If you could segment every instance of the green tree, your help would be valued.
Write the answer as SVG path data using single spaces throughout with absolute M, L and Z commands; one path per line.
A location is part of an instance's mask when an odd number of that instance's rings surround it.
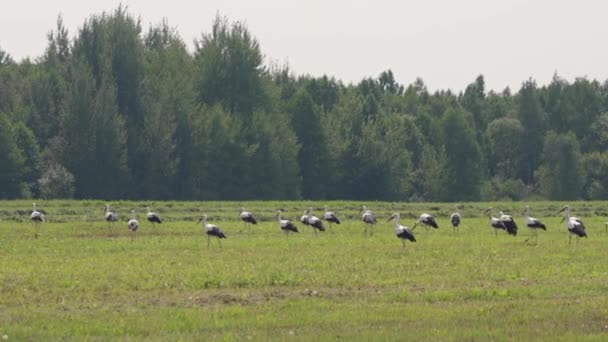
M 524 128 L 518 120 L 514 118 L 501 118 L 493 121 L 487 126 L 486 134 L 490 152 L 490 170 L 491 174 L 500 176 L 503 179 L 516 179 L 519 175 L 520 165 L 522 161 L 521 158 L 524 148 L 523 143 Z
M 244 23 L 238 22 L 230 24 L 226 18 L 218 15 L 214 20 L 211 33 L 203 34 L 201 39 L 195 42 L 195 48 L 196 74 L 195 79 L 198 96 L 200 102 L 207 105 L 221 104 L 225 110 L 245 116 L 250 116 L 257 110 L 267 109 L 268 97 L 264 89 L 263 78 L 266 72 L 262 64 L 263 58 L 258 42 L 251 34 Z
M 541 190 L 550 200 L 575 200 L 581 198 L 585 178 L 579 144 L 574 133 L 570 132 L 565 134 L 549 131 L 545 138 L 543 153 L 543 161 L 537 173 Z
M 205 199 L 242 199 L 247 198 L 243 191 L 248 183 L 246 176 L 246 171 L 248 167 L 247 161 L 256 148 L 250 149 L 243 141 L 240 136 L 242 132 L 242 124 L 239 118 L 233 114 L 226 112 L 217 105 L 210 108 L 203 107 L 198 119 L 195 123 L 194 145 L 195 151 L 195 167 L 198 172 L 196 176 L 198 183 L 197 188 L 199 197 Z
M 67 79 L 69 67 L 71 63 L 71 52 L 68 32 L 63 23 L 63 19 L 60 15 L 57 20 L 56 28 L 47 35 L 48 46 L 32 76 L 30 93 L 31 99 L 31 116 L 28 121 L 28 125 L 32 128 L 40 144 L 45 147 L 50 140 L 60 134 L 62 121 L 67 110 L 70 89 L 70 85 Z
M 40 148 L 32 131 L 22 122 L 15 122 L 13 126 L 14 142 L 19 146 L 23 153 L 24 161 L 21 171 L 22 176 L 21 181 L 23 191 L 32 195 L 35 193 L 36 183 L 40 176 Z
M 474 82 L 467 86 L 463 95 L 461 96 L 460 101 L 465 109 L 473 115 L 475 126 L 481 128 L 477 131 L 482 133 L 488 123 L 487 119 L 484 115 L 484 101 L 486 96 L 485 91 L 485 81 L 483 75 L 479 75 Z
M 474 131 L 468 122 L 463 112 L 455 110 L 448 110 L 445 114 L 443 120 L 443 129 L 442 133 L 444 141 L 447 160 L 447 164 L 446 187 L 443 193 L 444 199 L 450 201 L 463 201 L 468 200 L 470 201 L 479 199 L 482 172 L 480 148 L 475 138 Z
M 269 113 L 261 112 L 255 112 L 247 126 L 247 133 L 255 147 L 248 161 L 247 177 L 249 181 L 247 185 L 247 199 L 262 199 L 266 200 L 277 199 L 298 199 L 301 195 L 301 179 L 297 159 L 300 147 L 297 142 L 297 138 L 292 129 L 288 115 L 284 113 L 273 112 Z
M 196 111 L 193 75 L 194 68 L 193 59 L 188 52 L 185 44 L 174 29 L 165 21 L 160 24 L 151 28 L 145 37 L 146 61 L 146 81 L 143 89 L 144 105 L 147 115 L 145 126 L 146 135 L 142 140 L 146 141 L 144 148 L 151 152 L 146 164 L 151 166 L 157 172 L 152 172 L 158 180 L 148 179 L 144 183 L 161 184 L 160 189 L 153 189 L 156 196 L 174 196 L 178 198 L 195 199 L 196 172 L 193 168 L 193 116 Z M 162 157 L 156 158 L 162 153 Z
M 289 106 L 292 118 L 293 125 L 293 129 L 297 137 L 300 147 L 298 155 L 298 163 L 302 178 L 302 194 L 305 199 L 324 198 L 327 190 L 326 186 L 329 175 L 328 165 L 329 159 L 324 131 L 321 122 L 320 111 L 306 90 L 300 89 L 291 100 Z
M 69 110 L 63 126 L 63 136 L 65 140 L 63 155 L 64 166 L 75 176 L 76 198 L 120 198 L 127 195 L 125 185 L 129 184 L 126 149 L 125 120 L 117 113 L 116 96 L 115 91 L 111 84 L 101 84 L 98 89 L 90 69 L 83 63 L 75 64 L 72 74 L 74 76 L 72 92 L 70 97 Z
M 593 152 L 583 155 L 582 161 L 582 169 L 586 171 L 584 190 L 584 198 L 590 200 L 604 200 L 608 199 L 608 153 L 604 152 Z
M 11 124 L 6 114 L 0 113 L 0 198 L 9 199 L 20 197 L 20 181 L 23 175 L 24 161 L 24 157 L 15 140 Z
M 520 178 L 527 184 L 532 184 L 534 181 L 534 172 L 540 163 L 543 146 L 544 126 L 545 114 L 541 106 L 538 95 L 536 84 L 533 80 L 529 80 L 523 83 L 518 95 L 519 101 L 518 118 L 524 129 L 523 139 L 526 143 L 526 147 L 523 152 L 522 157 Z
M 143 182 L 147 171 L 144 166 L 145 152 L 140 150 L 145 144 L 140 133 L 145 121 L 145 114 L 142 101 L 142 84 L 144 84 L 145 72 L 144 46 L 141 36 L 141 22 L 128 13 L 125 7 L 121 5 L 111 13 L 104 13 L 91 16 L 83 25 L 74 41 L 72 52 L 76 63 L 84 63 L 88 69 L 94 80 L 93 92 L 114 93 L 116 108 L 126 126 L 127 168 L 130 172 L 131 185 L 136 190 L 131 192 L 131 196 L 137 194 L 144 186 Z M 80 181 L 78 173 L 68 167 L 76 175 L 76 191 L 77 197 L 82 190 L 78 185 Z

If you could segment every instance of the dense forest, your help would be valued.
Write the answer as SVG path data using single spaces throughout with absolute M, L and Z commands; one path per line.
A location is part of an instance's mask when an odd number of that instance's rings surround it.
M 324 76 L 297 75 L 286 65 L 267 63 L 256 38 L 243 23 L 217 16 L 209 32 L 203 32 L 191 52 L 175 30 L 165 21 L 144 31 L 140 21 L 121 6 L 111 12 L 90 16 L 74 35 L 68 32 L 59 17 L 56 27 L 50 31 L 45 53 L 35 60 L 16 61 L 0 47 L 0 198 L 200 199 L 330 199 L 428 201 L 461 201 L 546 198 L 555 199 L 608 199 L 608 83 L 580 77 L 571 83 L 555 75 L 550 85 L 539 86 L 531 79 L 523 81 L 520 90 L 486 91 L 483 76 L 477 76 L 463 92 L 429 91 L 421 78 L 409 85 L 398 84 L 390 70 L 352 85 Z

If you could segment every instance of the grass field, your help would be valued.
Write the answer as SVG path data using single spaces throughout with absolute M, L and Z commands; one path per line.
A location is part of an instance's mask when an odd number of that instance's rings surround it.
M 300 225 L 300 234 L 285 238 L 275 221 L 276 208 L 283 208 L 285 217 L 296 221 L 307 206 L 316 205 L 316 216 L 322 216 L 322 203 L 300 202 L 248 202 L 242 204 L 262 220 L 249 234 L 237 218 L 239 202 L 113 202 L 121 220 L 111 233 L 103 220 L 103 201 L 40 201 L 37 206 L 48 214 L 39 238 L 34 239 L 34 227 L 28 220 L 31 201 L 0 201 L 0 337 L 9 341 L 126 339 L 131 340 L 369 340 L 608 340 L 608 236 L 604 231 L 608 202 L 571 203 L 573 214 L 584 219 L 590 237 L 568 246 L 568 233 L 555 212 L 565 203 L 531 202 L 532 215 L 546 222 L 549 231 L 539 233 L 538 245 L 523 242 L 530 235 L 520 214 L 525 203 L 464 203 L 460 233 L 454 235 L 448 221 L 453 204 L 434 204 L 334 202 L 326 203 L 345 221 L 316 238 L 310 229 Z M 425 211 L 436 216 L 441 229 L 429 232 L 416 228 L 417 243 L 408 243 L 404 249 L 386 219 L 396 210 L 402 214 L 401 224 L 412 225 L 417 215 Z M 488 205 L 511 214 L 518 220 L 519 236 L 495 235 L 482 212 Z M 220 225 L 228 236 L 221 249 L 215 240 L 209 249 L 200 225 L 196 223 L 202 208 L 209 216 L 209 221 Z M 364 236 L 359 210 L 364 203 L 380 218 L 373 237 Z M 132 208 L 137 208 L 141 229 L 132 241 L 125 223 Z M 167 220 L 155 229 L 145 221 L 146 204 Z

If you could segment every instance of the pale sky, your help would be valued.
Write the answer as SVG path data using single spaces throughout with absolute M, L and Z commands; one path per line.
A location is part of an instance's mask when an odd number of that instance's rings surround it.
M 484 75 L 488 89 L 502 90 L 506 85 L 517 91 L 522 82 L 531 77 L 540 85 L 549 83 L 555 72 L 570 81 L 582 76 L 603 81 L 608 80 L 608 0 L 452 0 L 402 1 L 376 0 L 372 1 L 320 0 L 208 0 L 192 1 L 98 0 L 94 1 L 58 0 L 48 1 L 4 0 L 0 14 L 0 47 L 19 60 L 27 56 L 38 58 L 46 47 L 46 34 L 55 27 L 57 16 L 61 13 L 72 38 L 90 14 L 113 10 L 121 3 L 127 6 L 131 14 L 140 17 L 145 28 L 166 18 L 170 26 L 175 27 L 192 50 L 192 41 L 208 30 L 217 11 L 232 21 L 245 21 L 251 32 L 260 42 L 266 61 L 287 62 L 296 74 L 329 75 L 348 83 L 360 81 L 363 77 L 377 77 L 381 71 L 392 69 L 399 84 L 409 84 L 420 76 L 431 90 L 446 89 L 461 91 L 480 74 Z

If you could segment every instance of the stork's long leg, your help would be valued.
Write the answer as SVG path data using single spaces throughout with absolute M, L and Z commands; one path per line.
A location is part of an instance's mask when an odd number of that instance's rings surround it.
M 219 244 L 220 248 L 223 248 L 221 241 L 221 239 L 219 238 L 217 239 Z
M 208 241 L 207 246 L 209 249 L 210 245 L 210 237 L 211 236 L 207 235 L 207 239 Z

